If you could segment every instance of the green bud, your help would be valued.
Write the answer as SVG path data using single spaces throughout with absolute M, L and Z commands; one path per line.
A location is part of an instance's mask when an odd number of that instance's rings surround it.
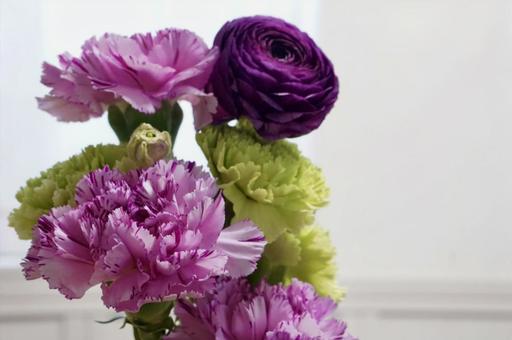
M 172 144 L 170 134 L 166 131 L 161 132 L 149 124 L 143 122 L 132 134 L 127 146 L 127 155 L 138 164 L 145 167 L 153 165 L 157 161 L 165 158 L 170 155 Z

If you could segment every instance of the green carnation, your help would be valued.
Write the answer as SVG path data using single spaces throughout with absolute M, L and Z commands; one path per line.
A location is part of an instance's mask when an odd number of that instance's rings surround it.
M 344 295 L 344 290 L 337 285 L 335 258 L 336 253 L 327 231 L 321 228 L 314 226 L 308 226 L 300 230 L 298 234 L 286 233 L 282 235 L 273 243 L 266 247 L 264 255 L 265 268 L 262 268 L 263 272 L 259 274 L 270 278 L 270 281 L 280 281 L 286 283 L 290 283 L 293 278 L 297 278 L 302 281 L 312 284 L 316 289 L 319 294 L 333 298 L 335 300 L 340 300 Z
M 269 143 L 261 140 L 247 122 L 243 120 L 235 128 L 225 125 L 208 127 L 196 135 L 197 140 L 208 161 L 211 172 L 217 179 L 219 186 L 223 189 L 224 195 L 233 205 L 234 216 L 233 222 L 249 218 L 262 229 L 268 242 L 272 242 L 287 230 L 300 230 L 300 228 L 313 222 L 315 209 L 327 204 L 328 191 L 321 170 L 301 155 L 296 145 L 283 140 Z
M 30 239 L 32 235 L 32 229 L 41 215 L 48 213 L 52 208 L 65 205 L 75 206 L 75 187 L 77 183 L 83 176 L 92 171 L 107 166 L 125 172 L 133 169 L 146 167 L 163 158 L 169 156 L 172 143 L 168 132 L 161 132 L 149 124 L 141 124 L 133 133 L 127 145 L 106 145 L 88 146 L 80 153 L 63 162 L 56 163 L 53 167 L 41 173 L 39 177 L 28 180 L 25 187 L 21 188 L 16 195 L 17 200 L 21 203 L 20 207 L 13 210 L 9 217 L 9 225 L 15 228 L 20 239 Z
M 20 239 L 31 239 L 32 235 L 32 229 L 41 215 L 47 213 L 51 209 L 58 206 L 69 205 L 75 205 L 74 196 L 76 183 L 86 174 L 94 170 L 105 166 L 116 167 L 125 170 L 135 167 L 135 163 L 126 157 L 126 147 L 114 145 L 100 145 L 96 146 L 88 146 L 79 154 L 72 157 L 66 161 L 57 163 L 52 167 L 47 170 L 42 172 L 39 177 L 30 179 L 26 183 L 16 194 L 16 199 L 22 204 L 12 211 L 9 217 L 9 225 L 15 228 Z

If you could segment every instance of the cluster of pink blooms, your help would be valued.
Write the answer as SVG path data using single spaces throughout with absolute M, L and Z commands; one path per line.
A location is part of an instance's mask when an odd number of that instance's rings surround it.
M 30 279 L 42 277 L 48 281 L 51 288 L 56 288 L 68 298 L 80 298 L 90 287 L 101 283 L 104 304 L 117 310 L 136 311 L 146 302 L 157 301 L 186 296 L 201 296 L 215 286 L 217 276 L 241 277 L 252 273 L 266 243 L 260 230 L 249 221 L 240 222 L 223 229 L 225 220 L 224 201 L 213 178 L 193 163 L 178 161 L 160 161 L 151 167 L 143 170 L 135 170 L 125 174 L 106 168 L 89 173 L 78 184 L 76 190 L 76 207 L 65 206 L 53 209 L 50 214 L 42 216 L 34 230 L 33 243 L 23 265 L 26 277 Z
M 335 303 L 331 299 L 318 296 L 311 285 L 295 280 L 289 286 L 277 285 L 270 285 L 263 281 L 255 289 L 244 279 L 224 279 L 219 281 L 215 289 L 194 304 L 181 299 L 176 306 L 176 313 L 181 321 L 180 327 L 166 339 L 169 340 L 212 340 L 216 339 L 235 340 L 356 340 L 346 332 L 346 324 L 333 318 L 333 313 L 336 307 Z
M 209 49 L 202 39 L 190 31 L 175 29 L 160 30 L 154 37 L 150 34 L 136 34 L 130 37 L 111 34 L 106 34 L 98 39 L 94 37 L 83 43 L 81 57 L 74 57 L 66 53 L 59 56 L 60 68 L 47 63 L 43 64 L 42 83 L 51 88 L 50 94 L 42 98 L 38 98 L 39 107 L 63 121 L 84 121 L 102 115 L 108 106 L 122 100 L 128 103 L 139 111 L 150 114 L 155 112 L 161 105 L 162 100 L 187 100 L 193 104 L 196 128 L 204 126 L 211 121 L 210 113 L 215 111 L 217 101 L 214 96 L 203 91 L 218 55 L 217 47 Z
M 32 244 L 22 265 L 27 279 L 42 278 L 70 299 L 82 297 L 89 288 L 101 284 L 103 304 L 118 311 L 136 312 L 148 302 L 176 301 L 177 327 L 166 325 L 172 333 L 165 335 L 166 340 L 323 340 L 355 340 L 346 330 L 346 324 L 332 317 L 337 304 L 329 298 L 318 296 L 311 285 L 295 280 L 289 285 L 270 285 L 264 280 L 254 287 L 245 278 L 253 273 L 267 243 L 258 226 L 247 220 L 227 226 L 224 199 L 213 177 L 192 162 L 162 160 L 149 167 L 124 173 L 107 167 L 86 174 L 76 186 L 75 205 L 57 207 L 40 217 L 33 230 Z M 145 114 L 155 114 L 165 101 L 185 100 L 193 105 L 195 129 L 247 116 L 260 135 L 269 140 L 300 136 L 318 128 L 338 97 L 338 81 L 331 63 L 316 44 L 295 26 L 275 18 L 258 16 L 238 19 L 226 24 L 217 35 L 213 48 L 209 48 L 199 36 L 187 30 L 167 29 L 156 32 L 126 36 L 108 34 L 85 41 L 78 58 L 66 53 L 59 55 L 59 67 L 44 62 L 41 82 L 50 88 L 48 95 L 37 99 L 39 107 L 62 121 L 82 121 L 101 116 L 113 104 L 122 111 L 129 106 Z

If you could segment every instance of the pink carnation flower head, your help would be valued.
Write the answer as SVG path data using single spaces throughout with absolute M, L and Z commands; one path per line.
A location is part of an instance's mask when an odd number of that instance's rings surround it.
M 50 94 L 42 98 L 37 98 L 39 108 L 48 112 L 59 120 L 64 121 L 85 121 L 92 117 L 100 117 L 106 109 L 108 105 L 112 104 L 115 100 L 114 94 L 94 89 L 87 75 L 81 70 L 76 68 L 73 64 L 73 57 L 66 53 L 59 56 L 59 60 L 60 68 L 47 63 L 43 63 L 43 70 L 41 81 L 43 84 L 51 88 Z
M 287 287 L 280 285 L 272 286 L 263 281 L 258 287 L 254 288 L 244 279 L 223 279 L 218 281 L 216 288 L 193 304 L 186 300 L 179 300 L 175 312 L 181 322 L 175 333 L 169 335 L 165 340 L 207 340 L 211 339 L 252 340 L 356 340 L 346 332 L 346 323 L 332 318 L 336 305 L 331 299 L 318 296 L 311 285 L 295 280 Z
M 160 30 L 155 34 L 136 34 L 129 37 L 112 34 L 105 34 L 99 38 L 94 37 L 83 43 L 81 57 L 73 58 L 66 54 L 60 56 L 62 69 L 48 64 L 43 65 L 42 83 L 52 88 L 50 95 L 38 99 L 40 108 L 51 113 L 61 120 L 68 121 L 82 121 L 102 114 L 107 106 L 119 100 L 125 101 L 141 112 L 152 114 L 160 107 L 163 100 L 186 100 L 192 103 L 194 110 L 196 127 L 201 127 L 210 122 L 210 113 L 216 109 L 216 99 L 210 94 L 206 94 L 203 90 L 218 55 L 218 48 L 209 49 L 202 39 L 190 31 L 175 29 Z
M 145 303 L 172 299 L 185 296 L 201 296 L 215 285 L 217 276 L 239 277 L 248 275 L 253 271 L 265 245 L 263 235 L 255 225 L 248 221 L 243 221 L 224 229 L 224 201 L 213 178 L 192 162 L 172 161 L 161 161 L 147 169 L 134 171 L 124 174 L 107 168 L 90 173 L 79 182 L 76 189 L 77 208 L 64 207 L 52 210 L 50 214 L 41 217 L 34 232 L 34 241 L 23 264 L 27 280 L 42 277 L 48 281 L 51 288 L 56 288 L 68 298 L 80 298 L 90 286 L 101 283 L 104 304 L 117 310 L 136 311 Z

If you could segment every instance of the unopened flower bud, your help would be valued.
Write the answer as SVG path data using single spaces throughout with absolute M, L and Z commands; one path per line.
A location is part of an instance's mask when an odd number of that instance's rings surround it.
M 129 157 L 140 165 L 145 167 L 153 165 L 157 161 L 170 155 L 172 142 L 171 139 L 170 134 L 166 131 L 161 132 L 149 124 L 143 123 L 136 129 L 134 131 L 131 136 L 127 146 L 127 153 Z

